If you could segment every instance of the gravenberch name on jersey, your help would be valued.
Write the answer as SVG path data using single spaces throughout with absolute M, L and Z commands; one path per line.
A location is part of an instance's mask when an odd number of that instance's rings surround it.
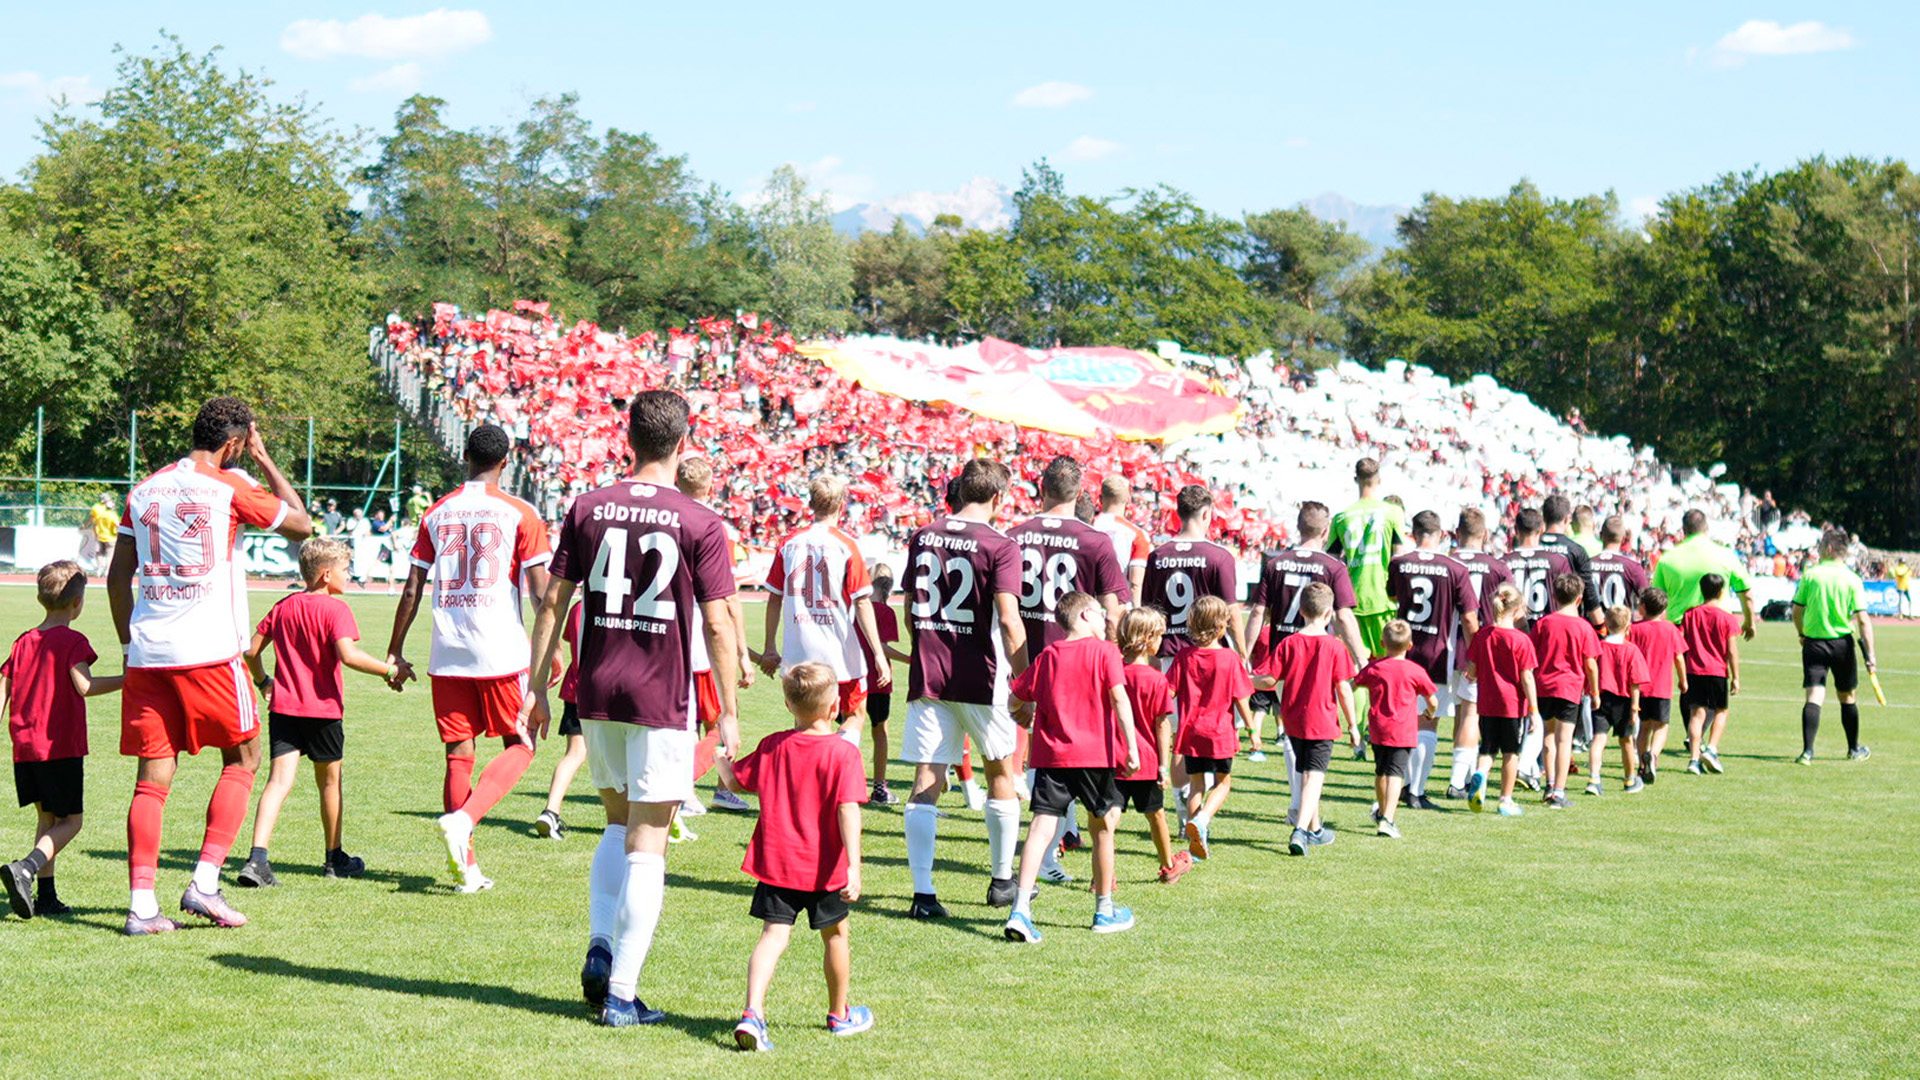
M 441 594 L 436 593 L 436 606 L 443 608 L 478 608 L 495 606 L 497 599 L 496 595 L 484 593 Z

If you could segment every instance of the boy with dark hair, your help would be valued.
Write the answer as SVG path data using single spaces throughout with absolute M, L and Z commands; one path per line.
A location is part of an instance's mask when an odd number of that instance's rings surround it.
M 1673 697 L 1676 685 L 1684 701 L 1688 689 L 1687 670 L 1684 658 L 1687 646 L 1679 628 L 1665 617 L 1668 601 L 1666 591 L 1651 586 L 1640 593 L 1638 605 L 1640 617 L 1628 630 L 1628 640 L 1644 659 L 1648 677 L 1640 688 L 1639 731 L 1636 740 L 1641 780 L 1648 785 L 1657 781 L 1658 761 L 1667 739 Z
M 1739 693 L 1739 619 L 1719 605 L 1727 585 L 1727 577 L 1711 572 L 1699 580 L 1701 602 L 1683 616 L 1680 629 L 1686 644 L 1687 682 L 1690 696 L 1683 697 L 1688 732 L 1690 761 L 1686 771 L 1695 775 L 1725 772 L 1717 748 L 1728 721 L 1730 697 Z
M 41 623 L 16 639 L 0 671 L 0 711 L 7 715 L 19 806 L 34 806 L 38 815 L 34 847 L 25 857 L 0 867 L 0 877 L 17 918 L 66 914 L 70 909 L 57 898 L 54 860 L 82 828 L 84 805 L 84 760 L 88 752 L 85 698 L 120 690 L 123 676 L 93 677 L 90 666 L 98 657 L 85 636 L 70 626 L 83 610 L 87 577 L 77 562 L 62 560 L 43 566 L 36 575 L 36 598 L 46 613 Z
M 1582 696 L 1597 698 L 1599 642 L 1593 627 L 1580 613 L 1585 587 L 1580 575 L 1568 572 L 1552 579 L 1552 594 L 1555 610 L 1536 621 L 1531 633 L 1538 664 L 1535 675 L 1540 713 L 1548 726 L 1544 736 L 1544 772 L 1547 778 L 1546 805 L 1555 809 L 1571 808 L 1564 789 L 1572 762 L 1573 743 L 1580 721 Z
M 1620 741 L 1622 755 L 1624 789 L 1629 795 L 1644 790 L 1635 740 L 1641 705 L 1641 687 L 1648 679 L 1647 665 L 1641 653 L 1627 640 L 1632 614 L 1624 604 L 1606 608 L 1604 628 L 1607 636 L 1601 642 L 1598 663 L 1600 693 L 1596 707 L 1596 731 L 1592 742 L 1587 795 L 1602 794 L 1602 756 L 1608 730 Z
M 718 762 L 729 784 L 759 795 L 760 813 L 741 868 L 757 880 L 750 913 L 763 922 L 762 934 L 749 959 L 747 1004 L 734 1030 L 736 1043 L 745 1050 L 772 1051 L 764 1017 L 766 995 L 799 913 L 807 912 L 810 928 L 822 933 L 829 997 L 828 1030 L 835 1035 L 854 1035 L 873 1028 L 871 1009 L 850 1004 L 850 943 L 847 906 L 861 897 L 861 805 L 867 798 L 860 750 L 837 734 L 841 681 L 827 664 L 809 661 L 790 666 L 782 675 L 783 696 L 794 726 L 765 737 L 752 753 L 735 762 L 722 755 Z
M 1256 676 L 1255 686 L 1280 687 L 1281 724 L 1292 746 L 1301 788 L 1297 822 L 1288 842 L 1291 855 L 1307 856 L 1313 847 L 1332 844 L 1337 836 L 1320 818 L 1320 801 L 1333 745 L 1344 723 L 1350 731 L 1356 723 L 1352 679 L 1357 673 L 1350 651 L 1327 632 L 1334 613 L 1334 592 L 1318 581 L 1302 591 L 1299 610 L 1307 625 L 1274 648 L 1267 670 Z

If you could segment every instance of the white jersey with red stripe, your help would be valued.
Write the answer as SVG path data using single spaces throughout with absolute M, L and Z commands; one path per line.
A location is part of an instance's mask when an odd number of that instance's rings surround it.
M 696 604 L 689 613 L 692 623 L 692 633 L 689 644 L 691 669 L 696 674 L 711 674 L 712 664 L 706 640 L 704 615 Z M 739 567 L 740 545 L 740 534 L 732 524 L 722 521 L 728 542 L 728 556 L 735 567 Z
M 787 666 L 810 661 L 829 665 L 840 682 L 863 678 L 867 672 L 867 662 L 858 636 L 855 615 L 858 601 L 872 594 L 871 578 L 855 540 L 835 525 L 817 521 L 784 539 L 776 550 L 768 576 L 768 587 L 778 589 L 783 596 L 781 660 Z
M 127 667 L 182 668 L 228 661 L 238 656 L 249 642 L 251 626 L 241 549 L 243 525 L 269 529 L 278 528 L 292 508 L 242 471 L 183 459 L 132 488 L 119 527 L 119 536 L 134 543 L 137 556 Z
M 497 678 L 526 672 L 530 663 L 530 648 L 522 617 L 522 577 L 526 570 L 543 566 L 551 559 L 546 529 L 531 506 L 488 483 L 471 480 L 435 503 L 422 517 L 411 557 L 412 565 L 428 571 L 433 580 L 433 630 L 428 672 L 439 677 Z
M 1118 515 L 1102 513 L 1096 515 L 1092 525 L 1112 539 L 1116 556 L 1123 570 L 1130 572 L 1133 568 L 1144 568 L 1152 547 L 1150 538 L 1146 532 L 1133 523 Z

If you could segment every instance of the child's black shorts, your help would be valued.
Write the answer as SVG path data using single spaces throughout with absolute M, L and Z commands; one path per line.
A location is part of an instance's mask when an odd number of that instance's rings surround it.
M 1383 746 L 1374 742 L 1372 748 L 1376 776 L 1394 776 L 1404 781 L 1409 779 L 1411 747 Z
M 1632 709 L 1632 700 L 1628 697 L 1602 692 L 1597 710 L 1597 718 L 1601 719 L 1617 738 L 1631 737 L 1634 733 L 1634 719 Z
M 1651 698 L 1643 695 L 1640 704 L 1642 722 L 1667 724 L 1670 720 L 1672 702 L 1670 698 Z
M 1318 771 L 1323 773 L 1329 770 L 1332 753 L 1332 740 L 1308 739 L 1288 736 L 1294 755 L 1294 767 L 1297 772 Z
M 1130 804 L 1136 810 L 1144 814 L 1151 814 L 1163 811 L 1165 794 L 1156 779 L 1139 780 L 1116 780 L 1115 784 L 1120 798 L 1119 806 L 1124 811 Z
M 1184 756 L 1185 767 L 1189 776 L 1197 776 L 1209 772 L 1221 776 L 1230 775 L 1232 767 L 1233 758 L 1205 758 L 1190 756 Z
M 1102 816 L 1120 805 L 1121 798 L 1113 768 L 1074 767 L 1070 768 L 1036 768 L 1031 791 L 1030 809 L 1032 813 L 1058 817 L 1066 814 L 1076 800 L 1093 815 Z
M 558 729 L 558 736 L 562 738 L 584 735 L 580 720 L 576 702 L 564 702 Z
M 849 909 L 839 890 L 808 891 L 781 887 L 759 882 L 756 887 L 749 910 L 753 917 L 765 922 L 793 925 L 801 911 L 807 911 L 810 929 L 821 930 L 835 925 L 849 917 Z
M 879 724 L 884 723 L 890 718 L 891 690 L 871 693 L 866 697 L 866 712 L 870 724 Z
M 1544 722 L 1578 723 L 1580 718 L 1580 701 L 1576 699 L 1571 700 L 1542 695 L 1538 699 L 1539 711 Z
M 1249 708 L 1252 713 L 1259 713 L 1272 714 L 1278 711 L 1278 697 L 1276 692 L 1271 690 L 1255 690 L 1249 698 Z
M 1523 719 L 1482 715 L 1479 719 L 1481 732 L 1480 751 L 1489 755 L 1498 754 L 1518 754 L 1521 748 Z
M 328 763 L 342 760 L 344 752 L 344 731 L 342 719 L 296 717 L 276 712 L 269 712 L 270 757 L 279 757 L 288 754 L 300 754 L 317 763 Z
M 1689 673 L 1688 678 L 1688 690 L 1683 699 L 1683 706 L 1689 715 L 1695 708 L 1703 708 L 1713 711 L 1726 710 L 1729 706 L 1728 678 L 1724 676 L 1696 675 Z
M 14 777 L 20 807 L 38 804 L 44 812 L 60 817 L 83 813 L 84 757 L 70 757 L 44 761 L 15 762 Z

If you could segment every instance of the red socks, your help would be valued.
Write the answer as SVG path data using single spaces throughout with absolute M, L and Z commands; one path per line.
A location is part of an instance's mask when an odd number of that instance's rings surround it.
M 533 760 L 533 747 L 526 743 L 516 743 L 504 748 L 482 772 L 471 793 L 460 807 L 472 821 L 478 822 L 518 782 Z
M 127 827 L 130 877 L 130 888 L 137 890 L 151 890 L 154 886 L 162 827 L 163 809 L 169 793 L 169 787 L 151 782 L 137 782 L 128 815 Z
M 474 756 L 451 756 L 446 757 L 446 771 L 443 787 L 443 810 L 448 813 L 461 808 L 470 796 L 472 788 L 472 774 L 475 763 Z
M 228 765 L 223 768 L 209 803 L 206 818 L 206 831 L 199 859 L 217 866 L 225 861 L 248 810 L 255 773 L 239 765 Z

